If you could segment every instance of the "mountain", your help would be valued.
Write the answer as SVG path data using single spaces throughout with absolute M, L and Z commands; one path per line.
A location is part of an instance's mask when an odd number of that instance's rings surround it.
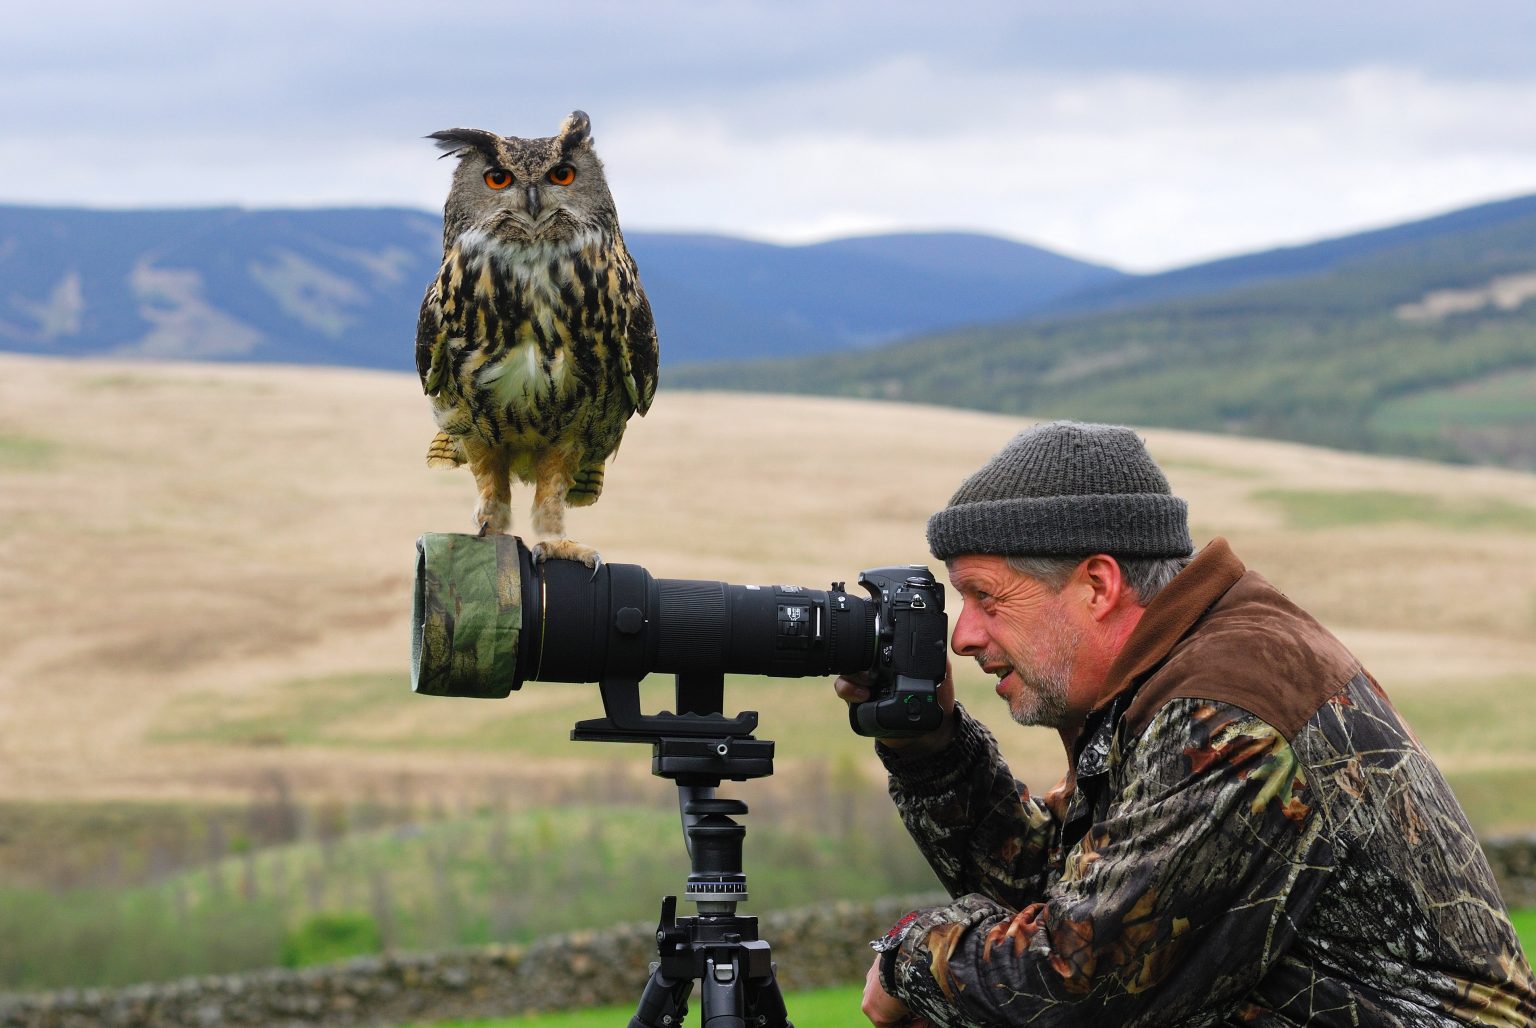
M 107 211 L 0 206 L 0 349 L 67 356 L 104 355 L 345 365 L 410 370 L 417 308 L 441 256 L 441 218 L 405 209 Z M 810 353 L 866 346 L 913 334 L 1014 317 L 1073 292 L 1126 278 L 1121 272 L 980 234 L 909 234 L 852 239 L 808 246 L 778 246 L 717 236 L 634 232 L 627 237 L 653 305 L 665 364 Z
M 252 360 L 410 368 L 410 345 L 422 289 L 435 267 L 434 250 L 440 251 L 441 220 L 422 213 L 390 210 L 258 211 L 227 209 L 173 211 L 106 211 L 0 207 L 0 274 L 6 283 L 0 314 L 0 345 L 9 350 L 70 356 L 111 355 L 185 359 Z
M 1131 276 L 1026 245 L 981 235 L 954 233 L 899 234 L 845 239 L 805 246 L 781 246 L 716 236 L 636 233 L 626 236 L 654 308 L 665 351 L 676 362 L 715 361 L 743 355 L 782 356 L 870 346 L 925 332 L 1014 318 L 1085 289 L 1119 282 Z
M 1193 265 L 1158 274 L 1131 276 L 1098 284 L 1038 305 L 1036 314 L 1054 315 L 1123 309 L 1165 300 L 1218 293 L 1264 282 L 1318 275 L 1347 268 L 1398 252 L 1422 251 L 1427 247 L 1455 248 L 1461 239 L 1480 245 L 1488 229 L 1496 236 L 1505 226 L 1520 226 L 1536 213 L 1536 195 L 1483 204 L 1404 224 L 1293 246 L 1283 247 Z M 1436 272 L 1455 274 L 1450 268 L 1442 266 Z
M 1536 196 L 1479 207 L 1384 230 L 1091 287 L 1027 319 L 928 335 L 870 352 L 827 354 L 817 358 L 684 368 L 670 376 L 669 385 L 888 398 L 1051 417 L 1114 421 L 1274 437 L 1338 447 L 1536 469 Z

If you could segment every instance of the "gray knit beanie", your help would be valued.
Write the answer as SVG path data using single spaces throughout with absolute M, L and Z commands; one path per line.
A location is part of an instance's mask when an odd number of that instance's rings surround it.
M 942 561 L 961 554 L 995 554 L 1009 556 L 1084 556 L 1098 552 L 1125 557 L 1185 557 L 1193 552 L 1185 501 L 1171 494 L 1169 483 L 1137 435 L 1127 427 L 1062 421 L 1037 426 L 1022 432 L 959 487 L 946 507 L 929 518 L 927 533 L 931 552 Z

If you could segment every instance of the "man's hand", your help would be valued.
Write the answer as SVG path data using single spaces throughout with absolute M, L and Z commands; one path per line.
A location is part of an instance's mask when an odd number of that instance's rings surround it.
M 945 716 L 941 726 L 926 735 L 901 738 L 881 738 L 880 743 L 893 750 L 902 749 L 917 744 L 929 752 L 938 751 L 953 738 L 953 711 L 955 703 L 954 686 L 950 664 L 946 660 L 946 674 L 937 691 L 937 701 Z M 833 686 L 837 695 L 851 705 L 869 700 L 871 696 L 867 671 L 837 678 Z
M 914 1016 L 906 1005 L 886 992 L 880 981 L 880 957 L 877 956 L 867 975 L 861 1010 L 875 1028 L 927 1028 L 930 1023 L 926 1019 Z

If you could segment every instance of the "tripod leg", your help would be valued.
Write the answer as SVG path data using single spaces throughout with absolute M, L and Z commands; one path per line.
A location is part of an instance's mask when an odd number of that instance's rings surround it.
M 770 969 L 768 976 L 764 979 L 750 981 L 747 993 L 747 1013 L 755 1025 L 759 1025 L 763 1028 L 793 1028 L 793 1024 L 789 1021 L 786 1008 L 774 969 Z
M 672 979 L 661 975 L 659 964 L 653 966 L 650 976 L 642 992 L 635 1016 L 628 1022 L 628 1028 L 677 1028 L 682 1025 L 687 1009 L 687 1002 L 693 987 L 692 978 Z

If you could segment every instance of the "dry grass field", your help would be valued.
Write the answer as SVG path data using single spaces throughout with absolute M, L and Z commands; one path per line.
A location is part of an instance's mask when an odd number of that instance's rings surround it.
M 649 768 L 636 748 L 568 742 L 569 722 L 600 712 L 595 688 L 537 683 L 501 702 L 417 697 L 408 691 L 410 579 L 418 533 L 469 530 L 473 493 L 467 471 L 428 471 L 421 457 L 434 428 L 413 376 L 326 369 L 58 361 L 0 355 L 0 800 L 244 800 L 276 771 L 304 797 L 352 797 L 378 790 L 450 796 L 475 781 L 530 797 L 550 779 L 599 782 L 614 767 Z M 1190 506 L 1197 543 L 1218 535 L 1349 642 L 1402 706 L 1487 831 L 1536 823 L 1536 476 L 1368 457 L 1292 445 L 1154 430 L 1144 434 Z M 923 522 L 965 475 L 1024 425 L 1012 418 L 917 406 L 667 391 L 665 384 L 650 416 L 632 423 L 599 505 L 570 514 L 571 534 L 600 548 L 608 561 L 640 563 L 657 576 L 825 586 L 879 564 L 927 561 Z M 726 703 L 763 711 L 762 735 L 778 740 L 781 777 L 873 768 L 865 742 L 850 737 L 827 682 L 754 679 L 731 683 Z M 1017 773 L 1045 783 L 1060 773 L 1061 751 L 1048 732 L 1013 729 L 980 672 L 964 671 L 971 707 L 999 729 Z M 515 493 L 515 517 L 526 526 L 528 493 Z

